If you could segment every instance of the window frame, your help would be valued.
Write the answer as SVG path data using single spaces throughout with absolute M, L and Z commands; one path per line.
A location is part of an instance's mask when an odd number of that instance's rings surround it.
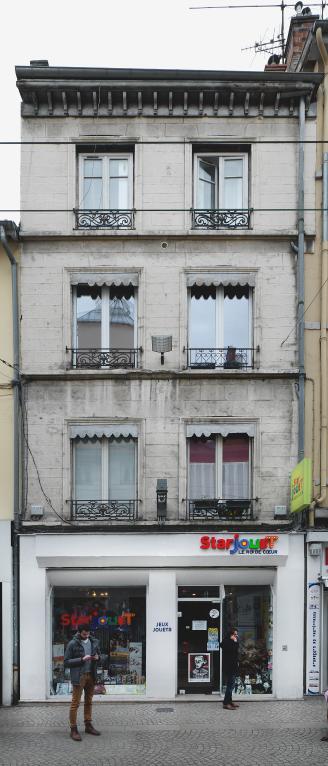
M 133 210 L 133 152 L 118 152 L 98 152 L 97 154 L 83 153 L 79 153 L 79 172 L 78 195 L 79 202 L 78 207 L 81 211 L 91 209 L 83 206 L 84 196 L 83 190 L 84 188 L 84 160 L 101 160 L 102 164 L 102 184 L 103 208 L 92 208 L 92 210 Z M 109 172 L 110 162 L 111 159 L 120 160 L 128 160 L 128 204 L 126 208 L 115 208 L 110 205 L 109 192 L 109 182 L 110 176 Z
M 216 499 L 225 500 L 234 499 L 232 498 L 222 498 L 223 486 L 223 441 L 224 437 L 220 434 L 211 434 L 215 441 L 215 494 L 214 498 L 207 498 L 212 500 Z M 254 449 L 254 437 L 248 436 L 249 453 L 248 470 L 248 479 L 249 497 L 245 498 L 236 498 L 239 500 L 251 500 L 253 492 L 253 471 Z M 201 500 L 206 498 L 190 498 L 190 449 L 191 437 L 187 437 L 187 498 L 190 500 Z M 243 428 L 241 423 L 240 431 L 239 434 L 243 435 Z M 231 434 L 232 436 L 237 434 Z
M 101 285 L 101 345 L 100 350 L 115 348 L 110 345 L 110 285 Z M 77 285 L 72 285 L 72 347 L 78 349 L 78 329 L 77 306 Z M 134 344 L 132 348 L 137 349 L 138 347 L 138 287 L 134 285 L 134 338 L 133 342 Z M 89 284 L 80 282 L 80 284 Z
M 109 455 L 110 439 L 104 435 L 102 438 L 97 437 L 97 441 L 101 443 L 101 498 L 86 498 L 89 500 L 98 500 L 105 503 L 110 502 L 109 493 Z M 71 463 L 72 469 L 71 474 L 72 478 L 71 497 L 73 501 L 78 502 L 76 487 L 76 448 L 77 440 L 75 439 L 71 439 Z M 135 487 L 135 497 L 131 498 L 124 498 L 124 500 L 132 500 L 136 501 L 138 498 L 138 455 L 139 437 L 130 439 L 134 444 L 134 465 Z M 120 502 L 120 500 L 113 500 L 113 502 Z
M 224 291 L 225 285 L 220 285 L 214 286 L 216 291 L 215 306 L 215 341 L 216 345 L 212 348 L 227 348 L 224 344 Z M 248 344 L 247 348 L 253 348 L 254 337 L 253 316 L 254 292 L 254 287 L 248 286 L 249 291 L 248 320 Z M 187 287 L 188 295 L 188 316 L 187 339 L 187 347 L 192 349 L 191 342 L 191 304 L 192 296 L 191 294 L 192 286 Z M 243 346 L 236 346 L 236 348 L 243 348 Z M 203 347 L 206 348 L 205 344 Z
M 248 171 L 249 165 L 247 152 L 211 152 L 195 152 L 193 157 L 194 167 L 193 177 L 194 189 L 193 197 L 194 205 L 194 209 L 199 210 L 206 210 L 210 208 L 201 208 L 198 203 L 199 193 L 199 188 L 198 184 L 199 176 L 199 164 L 201 160 L 206 161 L 206 158 L 216 158 L 218 162 L 216 166 L 215 179 L 215 207 L 209 209 L 226 210 L 249 210 L 249 175 Z M 225 160 L 233 160 L 238 159 L 242 160 L 243 164 L 242 183 L 243 181 L 242 198 L 243 203 L 241 208 L 225 208 L 220 204 L 224 197 L 224 172 L 222 172 Z

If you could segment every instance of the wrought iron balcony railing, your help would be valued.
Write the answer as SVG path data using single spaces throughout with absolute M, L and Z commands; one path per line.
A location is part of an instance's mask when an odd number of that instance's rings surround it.
M 250 228 L 251 209 L 243 209 L 239 210 L 235 209 L 192 209 L 192 228 L 197 229 L 246 229 Z
M 254 348 L 237 348 L 230 346 L 223 348 L 187 348 L 187 361 L 188 367 L 196 369 L 213 369 L 217 368 L 230 369 L 240 369 L 253 368 L 254 364 Z
M 132 522 L 138 520 L 138 500 L 70 500 L 71 510 L 71 519 L 78 521 L 125 521 Z
M 249 499 L 199 499 L 187 500 L 187 520 L 214 520 L 233 521 L 251 520 L 254 518 L 253 513 L 253 501 Z
M 75 225 L 76 229 L 134 229 L 134 220 L 135 210 L 113 209 L 108 210 L 102 209 L 87 209 L 83 210 L 75 209 L 73 211 L 75 215 Z
M 140 348 L 124 349 L 113 348 L 105 349 L 92 348 L 90 349 L 81 349 L 73 348 L 66 350 L 71 352 L 71 366 L 75 369 L 119 369 L 117 368 L 132 369 L 137 368 L 139 363 L 139 356 Z

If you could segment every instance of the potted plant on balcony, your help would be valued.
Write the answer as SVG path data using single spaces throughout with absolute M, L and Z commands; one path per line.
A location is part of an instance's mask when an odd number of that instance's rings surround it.
M 227 348 L 226 355 L 226 359 L 224 363 L 224 368 L 227 369 L 240 369 L 242 366 L 242 362 L 236 348 L 232 346 L 228 346 Z

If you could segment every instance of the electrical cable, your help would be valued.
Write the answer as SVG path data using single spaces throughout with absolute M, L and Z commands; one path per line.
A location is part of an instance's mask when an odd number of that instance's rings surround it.
M 281 343 L 280 346 L 282 347 L 286 341 L 287 341 L 290 336 L 297 328 L 300 323 L 304 317 L 306 313 L 311 306 L 319 295 L 325 285 L 328 281 L 328 277 L 323 283 L 306 308 L 300 318 L 295 324 L 288 335 L 286 337 Z
M 21 390 L 19 388 L 19 401 L 21 409 L 22 417 L 22 429 L 25 443 L 29 454 L 30 454 L 36 473 L 38 481 L 42 494 L 46 501 L 49 506 L 55 515 L 64 523 L 75 528 L 77 525 L 71 522 L 60 515 L 56 510 L 53 505 L 51 500 L 45 491 L 42 484 L 40 475 L 38 467 L 33 453 L 29 444 L 25 429 L 24 416 L 27 422 L 27 411 L 24 404 Z M 26 512 L 26 506 L 25 509 Z

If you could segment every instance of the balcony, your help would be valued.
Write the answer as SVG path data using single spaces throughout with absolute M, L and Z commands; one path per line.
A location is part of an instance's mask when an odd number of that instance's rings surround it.
M 84 209 L 86 210 L 73 209 L 75 217 L 75 228 L 79 230 L 114 229 L 134 229 L 134 221 L 135 211 L 134 209 L 126 210 L 112 209 L 108 210 L 102 209 Z
M 253 510 L 253 501 L 249 499 L 216 499 L 201 499 L 187 500 L 187 521 L 205 520 L 220 521 L 248 521 L 254 519 Z
M 133 369 L 138 368 L 139 364 L 139 356 L 140 348 L 123 349 L 115 348 L 102 349 L 94 348 L 67 348 L 67 351 L 71 353 L 71 367 L 75 369 Z
M 191 209 L 192 221 L 192 229 L 204 229 L 209 230 L 228 229 L 233 230 L 240 229 L 249 229 L 252 209 L 243 209 L 239 210 L 235 209 L 230 210 L 226 209 Z
M 187 364 L 190 369 L 214 369 L 218 368 L 227 369 L 246 369 L 254 367 L 254 348 L 237 348 L 230 346 L 223 348 L 187 348 Z
M 71 519 L 75 521 L 122 521 L 133 522 L 138 520 L 138 500 L 70 500 L 71 510 Z

